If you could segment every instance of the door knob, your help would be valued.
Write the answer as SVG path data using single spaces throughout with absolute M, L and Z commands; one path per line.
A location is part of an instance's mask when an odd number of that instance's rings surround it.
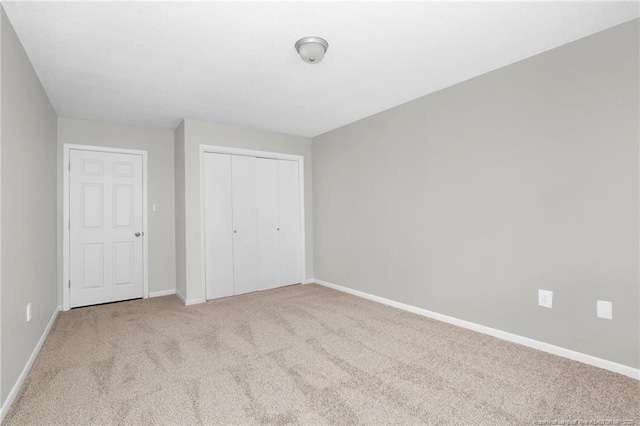
M 134 235 L 137 237 L 140 237 L 141 233 L 140 232 L 136 232 Z

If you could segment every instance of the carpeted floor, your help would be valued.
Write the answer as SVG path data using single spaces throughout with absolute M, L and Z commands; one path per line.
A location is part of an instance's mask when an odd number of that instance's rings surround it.
M 84 308 L 61 313 L 17 400 L 5 419 L 5 425 L 82 424 L 162 424 L 181 425 L 204 424 L 369 424 L 565 424 L 552 421 L 626 421 L 640 424 L 640 382 L 626 377 L 314 285 L 298 285 L 185 307 L 173 296 Z

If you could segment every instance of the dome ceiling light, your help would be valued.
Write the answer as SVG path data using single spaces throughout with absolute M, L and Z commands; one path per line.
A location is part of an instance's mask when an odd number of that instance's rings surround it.
M 328 45 L 327 41 L 319 37 L 304 37 L 297 41 L 295 45 L 296 50 L 304 61 L 310 64 L 316 64 L 322 61 L 328 48 Z

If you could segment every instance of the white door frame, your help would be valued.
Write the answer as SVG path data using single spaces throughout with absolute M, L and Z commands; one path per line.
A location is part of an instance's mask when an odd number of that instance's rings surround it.
M 205 221 L 204 201 L 205 197 L 204 182 L 205 184 L 204 169 L 204 153 L 213 153 L 246 156 L 294 161 L 298 162 L 299 182 L 300 246 L 300 283 L 305 283 L 306 267 L 305 209 L 304 186 L 304 157 L 300 155 L 287 154 L 236 148 L 220 146 L 206 145 L 201 144 L 199 149 L 200 163 L 200 202 L 201 256 L 201 293 L 203 296 L 203 301 L 207 301 L 206 288 L 206 254 Z
M 68 226 L 70 218 L 70 151 L 74 150 L 93 151 L 110 153 L 142 155 L 142 168 L 143 174 L 142 178 L 143 232 L 143 298 L 149 298 L 148 283 L 148 221 L 147 198 L 148 180 L 147 151 L 96 146 L 92 146 L 73 144 L 63 144 L 63 219 L 62 223 L 63 233 L 63 273 L 62 277 L 63 299 L 63 310 L 67 312 L 70 308 L 70 293 L 68 284 L 70 279 L 70 231 Z

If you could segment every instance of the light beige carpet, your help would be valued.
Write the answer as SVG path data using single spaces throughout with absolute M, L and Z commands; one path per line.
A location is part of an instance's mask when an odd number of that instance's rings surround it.
M 77 309 L 60 315 L 6 421 L 6 425 L 81 424 L 164 424 L 179 425 L 206 424 L 369 424 L 550 424 L 554 421 L 612 421 L 640 422 L 640 382 L 627 377 L 486 336 L 315 285 L 298 285 L 185 307 L 173 296 Z

